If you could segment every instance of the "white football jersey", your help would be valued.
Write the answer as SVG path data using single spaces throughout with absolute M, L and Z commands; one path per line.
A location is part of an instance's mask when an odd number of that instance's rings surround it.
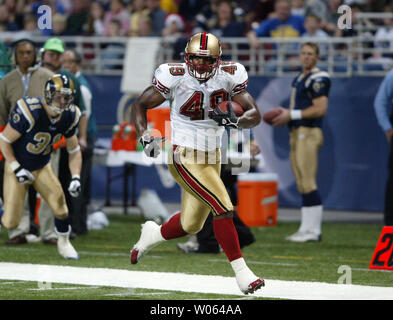
M 201 83 L 189 74 L 187 65 L 184 63 L 169 63 L 160 65 L 156 70 L 153 79 L 152 84 L 165 98 L 169 100 L 171 110 L 172 144 L 199 150 L 206 151 L 221 147 L 221 138 L 225 129 L 213 120 L 209 118 L 209 113 L 219 104 L 223 101 L 231 100 L 233 96 L 247 88 L 248 78 L 247 72 L 242 64 L 234 62 L 222 62 L 214 76 L 204 83 Z

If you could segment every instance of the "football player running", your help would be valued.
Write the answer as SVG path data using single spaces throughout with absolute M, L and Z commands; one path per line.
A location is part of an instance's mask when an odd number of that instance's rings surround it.
M 81 115 L 79 108 L 72 104 L 74 96 L 74 86 L 72 81 L 68 76 L 58 74 L 53 76 L 46 82 L 44 92 L 45 97 L 26 97 L 19 100 L 11 113 L 7 124 L 4 130 L 0 135 L 0 148 L 6 160 L 5 165 L 4 188 L 4 213 L 2 217 L 2 224 L 8 229 L 16 228 L 20 222 L 26 192 L 30 183 L 48 204 L 55 215 L 55 229 L 58 236 L 58 251 L 61 256 L 67 259 L 79 259 L 79 256 L 69 240 L 71 229 L 68 216 L 68 209 L 62 187 L 52 167 L 50 160 L 52 145 L 57 143 L 64 134 L 66 141 L 66 145 L 69 155 L 69 168 L 73 178 L 69 186 L 68 190 L 73 197 L 77 197 L 81 191 L 80 174 L 82 160 L 76 132 Z
M 233 206 L 224 184 L 220 177 L 220 154 L 221 140 L 225 127 L 234 128 L 252 128 L 260 123 L 261 117 L 254 99 L 247 91 L 248 75 L 243 65 L 235 62 L 221 62 L 221 42 L 212 34 L 204 32 L 192 36 L 185 47 L 185 63 L 169 63 L 160 65 L 155 72 L 152 83 L 132 105 L 132 116 L 138 136 L 146 154 L 151 157 L 157 157 L 160 152 L 160 138 L 153 138 L 147 129 L 146 111 L 157 106 L 169 99 L 171 110 L 172 148 L 168 157 L 169 170 L 182 189 L 181 210 L 161 226 L 152 221 L 148 221 L 142 225 L 140 238 L 131 251 L 131 263 L 135 264 L 153 247 L 164 241 L 198 233 L 202 228 L 209 212 L 213 212 L 214 220 L 213 224 L 214 232 L 218 242 L 225 253 L 234 271 L 239 288 L 245 294 L 252 293 L 264 285 L 264 280 L 255 275 L 248 267 L 242 255 L 236 230 L 233 223 Z M 229 103 L 227 112 L 216 111 L 219 102 L 232 100 L 240 104 L 246 112 L 238 118 Z
M 317 68 L 317 64 L 319 57 L 319 48 L 317 44 L 312 42 L 306 42 L 302 44 L 300 52 L 300 58 L 302 66 L 302 72 L 292 81 L 292 89 L 289 109 L 281 108 L 283 112 L 273 119 L 273 126 L 282 126 L 288 124 L 290 132 L 290 158 L 292 170 L 294 172 L 297 188 L 302 197 L 301 218 L 301 223 L 298 231 L 285 239 L 294 242 L 302 242 L 321 241 L 321 229 L 323 210 L 322 201 L 316 181 L 318 162 L 318 152 L 323 143 L 322 121 L 327 111 L 328 103 L 328 96 L 331 84 L 330 78 L 328 73 Z

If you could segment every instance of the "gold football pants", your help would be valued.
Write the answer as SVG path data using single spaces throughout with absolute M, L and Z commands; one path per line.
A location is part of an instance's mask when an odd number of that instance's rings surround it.
M 171 173 L 182 189 L 181 210 L 181 225 L 184 231 L 191 234 L 195 234 L 201 230 L 208 215 L 212 211 L 213 215 L 218 216 L 233 210 L 233 206 L 224 184 L 220 177 L 221 163 L 221 154 L 219 148 L 213 151 L 207 152 L 195 150 L 179 146 L 174 146 L 173 152 L 169 152 L 168 166 Z
M 31 172 L 35 178 L 32 185 L 41 196 L 44 201 L 48 204 L 55 216 L 60 219 L 65 219 L 68 214 L 68 210 L 64 194 L 60 183 L 53 170 L 50 161 L 47 165 L 40 169 Z M 6 161 L 5 166 L 3 191 L 4 195 L 4 213 L 2 217 L 2 224 L 8 229 L 13 229 L 17 227 L 22 217 L 23 207 L 28 185 L 19 183 L 14 173 L 11 169 L 8 162 Z
M 317 185 L 316 180 L 318 164 L 318 153 L 323 143 L 323 134 L 321 129 L 317 127 L 312 128 L 310 127 L 301 127 L 294 129 L 290 132 L 290 158 L 292 171 L 294 173 L 298 191 L 302 194 L 306 194 L 317 189 Z

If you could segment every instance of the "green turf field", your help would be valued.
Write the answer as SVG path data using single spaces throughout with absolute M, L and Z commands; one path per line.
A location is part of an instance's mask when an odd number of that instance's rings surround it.
M 283 238 L 297 230 L 298 223 L 279 223 L 273 227 L 252 229 L 257 242 L 243 249 L 243 254 L 250 268 L 258 275 L 267 279 L 328 282 L 337 284 L 341 274 L 337 272 L 342 265 L 350 266 L 352 273 L 352 284 L 376 286 L 393 286 L 393 271 L 370 271 L 368 267 L 383 226 L 374 224 L 323 223 L 323 241 L 319 243 L 309 243 L 301 244 L 288 242 Z M 224 254 L 184 254 L 176 248 L 176 243 L 186 239 L 168 241 L 155 248 L 136 265 L 129 265 L 129 250 L 139 237 L 141 224 L 144 220 L 136 215 L 110 215 L 110 226 L 102 230 L 92 231 L 86 236 L 79 236 L 72 242 L 82 258 L 78 261 L 66 261 L 58 255 L 56 247 L 39 243 L 14 246 L 6 246 L 7 235 L 3 227 L 0 232 L 0 261 L 24 263 L 135 270 L 169 272 L 179 272 L 192 274 L 233 276 L 233 272 Z M 33 281 L 0 280 L 0 299 L 125 299 L 138 300 L 161 299 L 165 300 L 190 299 L 258 299 L 251 296 L 224 296 L 216 294 L 188 293 L 171 291 L 76 285 L 56 283 L 52 283 L 50 288 L 42 288 Z

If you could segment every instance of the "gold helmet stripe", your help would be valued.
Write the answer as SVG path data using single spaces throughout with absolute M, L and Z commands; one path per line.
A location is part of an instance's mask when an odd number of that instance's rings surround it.
M 63 87 L 63 83 L 61 77 L 57 76 L 53 76 L 55 77 L 52 77 L 52 79 L 55 85 L 56 91 L 61 91 L 59 90 Z

